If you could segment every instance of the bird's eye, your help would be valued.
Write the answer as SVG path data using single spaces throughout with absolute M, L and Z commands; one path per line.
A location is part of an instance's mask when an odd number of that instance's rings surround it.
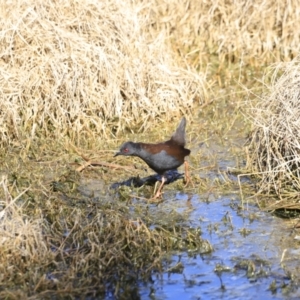
M 126 153 L 130 151 L 128 150 L 130 149 L 126 148 L 122 151 Z

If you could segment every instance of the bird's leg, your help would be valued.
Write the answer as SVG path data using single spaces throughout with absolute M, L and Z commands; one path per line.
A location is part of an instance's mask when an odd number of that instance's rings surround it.
M 154 187 L 153 194 L 157 194 L 156 193 L 158 186 L 160 187 L 161 183 L 162 182 L 156 181 Z
M 187 161 L 184 161 L 185 175 L 184 177 L 185 187 L 189 185 L 190 182 L 193 186 L 193 182 L 191 180 L 189 172 L 189 165 Z
M 150 199 L 153 200 L 154 200 L 161 197 L 162 196 L 162 192 L 161 192 L 164 185 L 166 181 L 166 177 L 165 179 L 164 175 L 162 175 L 162 180 L 161 184 L 158 189 L 154 197 Z

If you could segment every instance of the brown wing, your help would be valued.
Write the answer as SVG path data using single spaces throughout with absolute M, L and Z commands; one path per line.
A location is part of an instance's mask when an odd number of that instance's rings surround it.
M 169 150 L 170 152 L 170 145 L 167 143 L 171 141 L 166 141 L 168 142 L 164 142 L 155 144 L 150 144 L 140 143 L 141 147 L 148 152 L 152 153 L 150 154 L 155 154 L 159 153 L 163 150 L 164 150 L 168 153 Z
M 147 144 L 141 143 L 141 147 L 143 148 L 147 151 L 153 154 L 156 154 L 162 152 L 160 151 L 164 151 L 168 154 L 174 157 L 179 161 L 184 161 L 184 157 L 190 154 L 190 150 L 183 147 L 184 146 L 179 145 L 173 140 L 171 138 L 171 140 L 164 142 L 156 144 Z

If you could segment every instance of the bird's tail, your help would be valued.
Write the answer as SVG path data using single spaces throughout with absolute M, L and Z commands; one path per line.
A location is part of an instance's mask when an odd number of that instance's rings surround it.
M 171 140 L 175 141 L 176 143 L 180 145 L 185 146 L 186 141 L 185 140 L 185 135 L 186 119 L 187 118 L 183 117 L 178 127 L 174 133 L 171 138 Z

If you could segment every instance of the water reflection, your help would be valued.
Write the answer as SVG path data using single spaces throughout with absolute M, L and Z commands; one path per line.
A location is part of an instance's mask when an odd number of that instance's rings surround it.
M 289 249 L 289 258 L 281 264 L 282 255 L 284 250 L 292 239 L 283 220 L 277 218 L 267 213 L 261 212 L 253 205 L 248 205 L 248 210 L 241 210 L 240 201 L 234 194 L 204 202 L 199 196 L 194 195 L 189 201 L 193 208 L 190 212 L 190 219 L 192 226 L 201 226 L 203 238 L 211 242 L 215 250 L 211 254 L 202 256 L 185 253 L 176 253 L 171 257 L 173 266 L 181 262 L 183 267 L 178 271 L 164 273 L 161 278 L 153 278 L 153 282 L 147 286 L 140 286 L 141 299 L 229 299 L 300 299 L 300 294 L 296 283 L 289 278 L 289 271 L 296 266 L 298 253 Z M 187 195 L 177 194 L 176 198 L 181 202 L 184 208 Z

